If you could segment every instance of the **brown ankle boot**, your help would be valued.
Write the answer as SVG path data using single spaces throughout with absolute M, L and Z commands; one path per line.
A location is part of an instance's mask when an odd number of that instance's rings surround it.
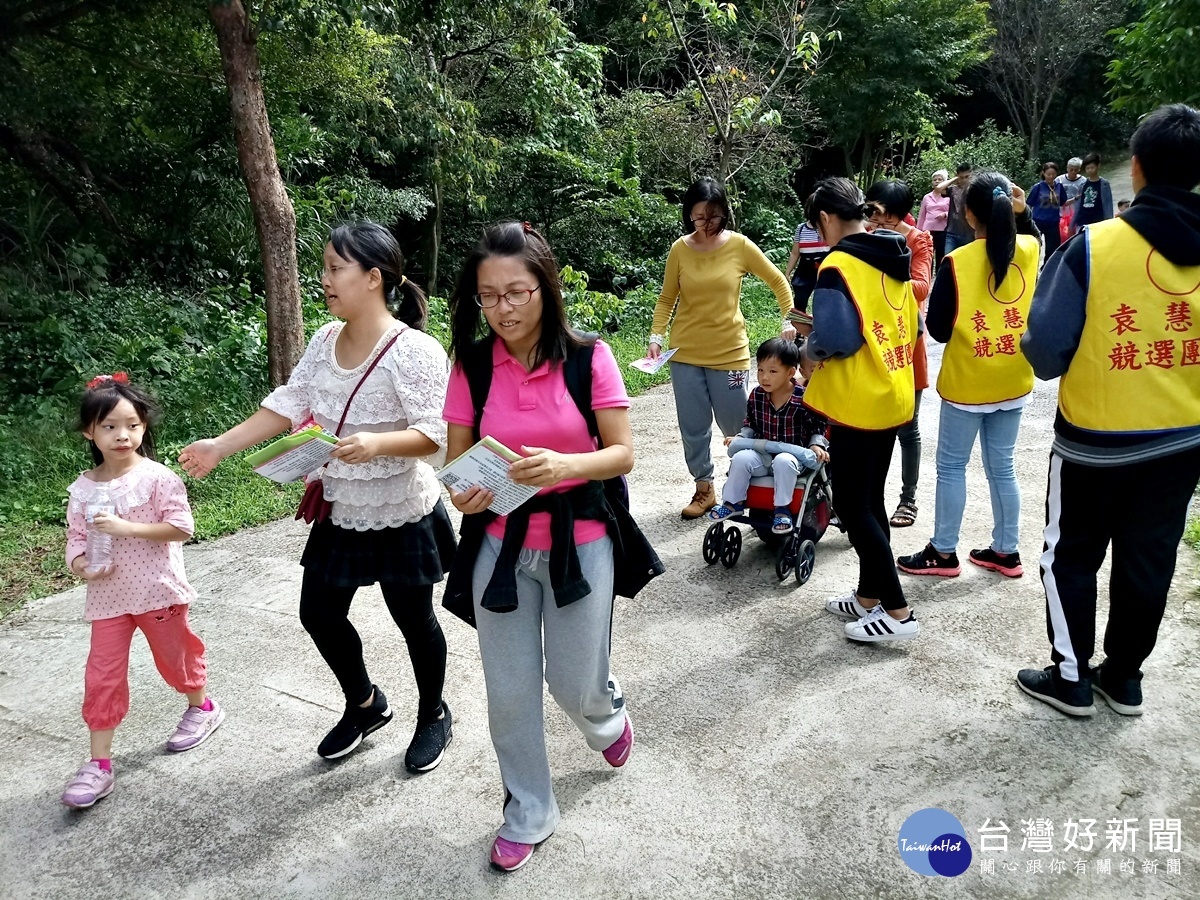
M 683 519 L 695 519 L 699 518 L 716 506 L 717 501 L 715 494 L 714 485 L 710 482 L 696 482 L 696 491 L 690 503 L 683 509 L 681 514 Z

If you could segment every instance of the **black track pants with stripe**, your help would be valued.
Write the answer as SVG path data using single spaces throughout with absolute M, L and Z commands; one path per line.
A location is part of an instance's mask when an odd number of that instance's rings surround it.
M 1177 549 L 1185 527 L 1188 504 L 1200 479 L 1200 452 L 1199 448 L 1165 457 L 1127 465 L 1104 467 L 1080 465 L 1051 452 L 1041 573 L 1047 600 L 1047 625 L 1053 660 L 1065 680 L 1076 681 L 1087 674 L 1095 648 L 1097 574 L 1111 543 L 1112 549 L 1108 621 L 1104 639 L 1106 669 L 1114 678 L 1139 677 L 1141 665 L 1153 650 L 1174 572 Z

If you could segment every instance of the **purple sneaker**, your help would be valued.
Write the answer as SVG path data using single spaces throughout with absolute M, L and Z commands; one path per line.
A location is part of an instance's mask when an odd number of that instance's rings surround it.
M 199 707 L 189 706 L 180 721 L 175 731 L 167 741 L 167 749 L 176 753 L 192 749 L 207 739 L 224 720 L 224 712 L 215 699 L 209 698 L 212 703 L 212 710 L 206 711 Z
M 81 809 L 90 807 L 114 791 L 115 777 L 112 772 L 102 769 L 97 761 L 91 759 L 79 769 L 61 797 L 61 802 L 68 807 Z
M 620 738 L 603 751 L 603 756 L 610 766 L 617 768 L 622 767 L 628 759 L 634 743 L 634 735 L 630 720 L 627 715 L 623 732 Z
M 510 841 L 498 836 L 494 842 L 490 854 L 490 861 L 493 866 L 505 872 L 511 872 L 523 866 L 531 857 L 535 849 L 535 845 Z

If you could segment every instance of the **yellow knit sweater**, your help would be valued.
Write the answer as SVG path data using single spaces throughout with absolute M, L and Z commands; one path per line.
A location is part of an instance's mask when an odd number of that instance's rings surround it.
M 792 307 L 792 294 L 785 276 L 754 243 L 741 234 L 731 233 L 725 244 L 715 250 L 702 252 L 692 249 L 683 237 L 674 242 L 667 258 L 663 289 L 654 312 L 652 334 L 664 335 L 670 322 L 669 348 L 679 348 L 671 361 L 720 370 L 744 370 L 750 367 L 750 355 L 745 321 L 739 305 L 741 283 L 745 274 L 753 274 L 765 282 L 775 295 L 781 312 L 780 324 Z

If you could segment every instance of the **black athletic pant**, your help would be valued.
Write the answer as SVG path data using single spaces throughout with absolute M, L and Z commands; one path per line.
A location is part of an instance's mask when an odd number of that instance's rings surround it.
M 936 273 L 945 255 L 946 230 L 936 230 L 929 233 L 932 235 L 934 248 L 934 273 Z
M 360 705 L 370 697 L 373 685 L 364 664 L 362 642 L 347 616 L 357 587 L 329 586 L 320 574 L 306 568 L 302 584 L 299 615 L 302 623 L 342 687 L 348 706 Z M 419 694 L 418 718 L 423 721 L 436 720 L 440 714 L 447 656 L 446 641 L 432 607 L 433 585 L 402 585 L 383 583 L 381 587 L 388 610 L 405 638 Z
M 1041 574 L 1047 598 L 1047 628 L 1052 647 L 1052 658 L 1066 681 L 1078 681 L 1087 676 L 1095 645 L 1097 573 L 1112 542 L 1108 621 L 1104 639 L 1105 669 L 1115 679 L 1140 678 L 1140 667 L 1154 647 L 1175 567 L 1177 550 L 1185 527 L 1187 507 L 1200 479 L 1200 452 L 1199 448 L 1166 457 L 1127 465 L 1107 467 L 1083 466 L 1051 453 Z
M 830 450 L 833 467 L 834 507 L 859 558 L 859 581 L 856 593 L 863 597 L 880 599 L 885 610 L 901 609 L 907 605 L 899 580 L 890 544 L 889 518 L 885 506 L 885 484 L 898 430 L 867 431 L 833 424 L 831 429 Z

